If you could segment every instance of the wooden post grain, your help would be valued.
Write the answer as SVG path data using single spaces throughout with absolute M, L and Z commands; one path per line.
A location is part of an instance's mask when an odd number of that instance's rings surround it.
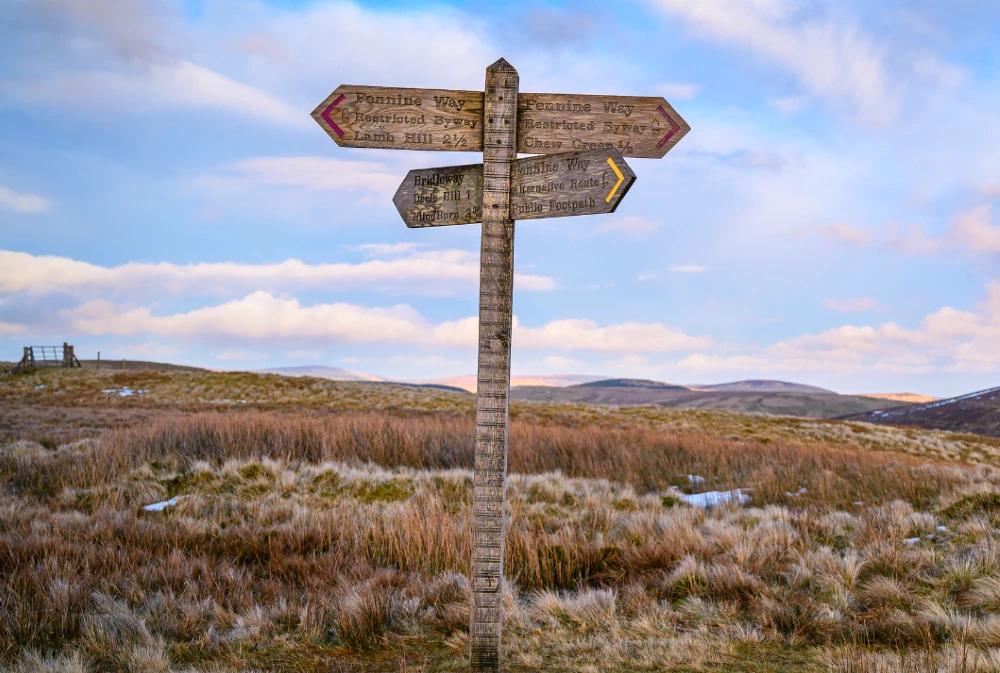
M 473 520 L 472 589 L 470 619 L 470 656 L 472 672 L 499 672 L 502 623 L 504 513 L 507 458 L 512 308 L 514 223 L 510 218 L 510 193 L 511 165 L 516 156 L 518 73 L 503 58 L 487 68 L 483 118 L 484 136 L 483 159 L 483 210 L 481 244 L 481 263 Z

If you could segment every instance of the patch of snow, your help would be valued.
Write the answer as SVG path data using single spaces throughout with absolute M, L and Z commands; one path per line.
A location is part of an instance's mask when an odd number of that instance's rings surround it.
M 909 545 L 911 545 L 915 544 L 919 542 L 921 538 L 919 537 L 916 537 L 912 538 L 908 538 L 903 540 L 903 542 Z
M 34 387 L 35 391 L 36 390 L 44 389 L 46 385 L 42 384 Z
M 691 475 L 687 475 L 689 483 L 693 485 L 697 485 L 705 483 L 705 478 L 701 476 L 697 475 Z
M 938 531 L 943 532 L 947 531 L 947 530 L 946 526 L 942 525 L 940 525 L 936 527 Z
M 110 389 L 102 390 L 101 393 L 112 394 L 116 394 L 121 397 L 128 397 L 134 395 L 141 395 L 150 391 L 148 390 L 131 390 L 128 386 L 124 386 L 122 389 Z
M 921 410 L 935 408 L 954 403 L 960 401 L 986 395 L 1000 391 L 1000 387 L 989 389 L 972 393 L 957 397 L 921 405 L 912 409 L 913 410 Z
M 710 507 L 731 501 L 735 501 L 741 504 L 746 504 L 751 500 L 750 496 L 741 489 L 736 489 L 731 491 L 713 491 L 697 494 L 680 494 L 679 498 L 689 505 L 697 507 Z
M 808 492 L 806 487 L 801 487 L 798 491 L 794 493 L 790 492 L 785 492 L 786 497 L 798 497 L 803 495 Z
M 153 511 L 157 512 L 162 511 L 168 507 L 175 506 L 179 501 L 188 496 L 182 495 L 181 496 L 177 496 L 169 500 L 149 505 L 142 507 L 146 511 Z

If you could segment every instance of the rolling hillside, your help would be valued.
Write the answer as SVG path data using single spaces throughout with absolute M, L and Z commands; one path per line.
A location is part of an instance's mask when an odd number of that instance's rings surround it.
M 1000 438 L 1000 387 L 951 398 L 920 404 L 872 411 L 849 416 L 850 420 L 861 420 L 874 423 L 920 427 L 922 428 L 971 433 Z
M 770 393 L 816 393 L 835 394 L 833 391 L 810 385 L 774 380 L 746 380 L 719 384 L 687 386 L 693 390 L 698 390 L 722 392 L 747 392 Z
M 741 382 L 732 385 L 737 390 L 694 390 L 670 384 L 630 379 L 615 379 L 559 388 L 536 386 L 517 386 L 512 389 L 512 399 L 538 401 L 583 403 L 622 406 L 645 405 L 657 405 L 670 407 L 750 412 L 817 418 L 829 418 L 872 411 L 886 406 L 887 401 L 859 396 L 840 395 L 809 386 L 779 382 Z M 751 385 L 764 383 L 765 392 L 751 392 L 739 389 L 743 385 Z M 780 389 L 783 385 L 790 392 L 770 392 L 769 388 Z
M 377 382 L 385 380 L 379 377 L 367 374 L 355 372 L 336 367 L 317 365 L 303 365 L 301 366 L 293 366 L 279 367 L 257 370 L 262 373 L 278 374 L 288 376 L 307 376 L 339 381 L 372 381 Z

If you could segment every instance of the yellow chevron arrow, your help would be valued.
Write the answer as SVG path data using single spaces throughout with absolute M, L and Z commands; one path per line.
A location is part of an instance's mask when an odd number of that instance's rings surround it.
M 624 180 L 624 176 L 613 161 L 611 157 L 607 157 L 607 162 L 619 179 L 617 181 L 614 185 L 606 198 L 606 202 L 610 202 L 617 190 Z

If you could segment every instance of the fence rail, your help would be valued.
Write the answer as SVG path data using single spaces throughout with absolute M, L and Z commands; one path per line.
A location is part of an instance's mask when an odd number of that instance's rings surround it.
M 24 347 L 23 357 L 12 372 L 32 372 L 41 367 L 62 367 L 69 368 L 82 366 L 80 362 L 75 355 L 74 346 L 64 343 L 61 348 L 57 346 L 28 346 Z

